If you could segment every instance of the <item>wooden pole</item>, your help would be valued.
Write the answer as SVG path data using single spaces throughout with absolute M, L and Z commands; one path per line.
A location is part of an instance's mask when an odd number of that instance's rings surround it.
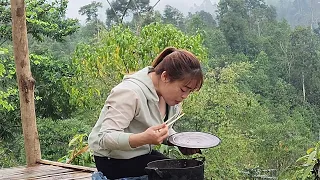
M 35 108 L 34 99 L 34 89 L 35 81 L 32 76 L 30 68 L 30 64 L 28 52 L 28 43 L 27 34 L 26 19 L 25 4 L 24 0 L 11 0 L 12 29 L 12 34 L 14 53 L 17 80 L 18 84 L 19 91 L 20 103 L 21 116 L 24 139 L 24 144 L 26 155 L 26 160 L 27 166 L 32 166 L 36 164 L 37 160 L 41 160 L 41 156 L 39 140 L 36 124 Z

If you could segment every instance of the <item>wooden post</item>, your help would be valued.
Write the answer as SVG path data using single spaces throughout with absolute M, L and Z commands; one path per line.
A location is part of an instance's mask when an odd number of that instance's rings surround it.
M 17 80 L 19 89 L 20 105 L 22 125 L 24 137 L 24 144 L 26 155 L 26 160 L 27 166 L 31 166 L 35 165 L 37 161 L 41 159 L 41 156 L 39 140 L 36 124 L 35 108 L 34 99 L 34 89 L 35 81 L 32 76 L 30 68 L 30 64 L 28 52 L 28 43 L 27 34 L 26 19 L 25 4 L 24 0 L 11 0 L 12 29 L 12 36 L 13 42 L 16 71 Z

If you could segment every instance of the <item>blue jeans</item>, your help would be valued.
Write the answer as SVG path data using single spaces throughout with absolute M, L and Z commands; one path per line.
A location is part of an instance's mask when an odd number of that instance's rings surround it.
M 92 180 L 109 180 L 101 173 L 103 172 L 94 172 L 92 175 Z M 148 176 L 146 175 L 138 177 L 132 177 L 117 179 L 120 180 L 148 180 Z

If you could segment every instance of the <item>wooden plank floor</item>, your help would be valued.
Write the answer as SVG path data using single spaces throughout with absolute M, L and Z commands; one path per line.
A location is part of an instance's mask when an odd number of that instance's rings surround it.
M 54 180 L 91 180 L 91 176 L 92 172 L 83 170 L 65 167 L 55 166 L 54 165 L 38 164 L 38 165 L 31 167 L 17 167 L 0 169 L 0 180 Z

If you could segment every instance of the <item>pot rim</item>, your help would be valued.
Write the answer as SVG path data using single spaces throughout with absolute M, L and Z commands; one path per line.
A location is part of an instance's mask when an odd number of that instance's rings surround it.
M 184 170 L 189 169 L 198 168 L 202 166 L 204 166 L 204 162 L 199 160 L 193 159 L 161 159 L 163 160 L 158 160 L 152 161 L 148 163 L 147 164 L 146 168 L 153 169 L 158 168 L 156 169 L 163 170 Z M 167 161 L 171 161 L 169 160 L 174 161 L 197 161 L 201 163 L 201 164 L 195 166 L 182 168 L 165 168 L 153 167 L 149 167 L 149 164 L 153 163 Z

